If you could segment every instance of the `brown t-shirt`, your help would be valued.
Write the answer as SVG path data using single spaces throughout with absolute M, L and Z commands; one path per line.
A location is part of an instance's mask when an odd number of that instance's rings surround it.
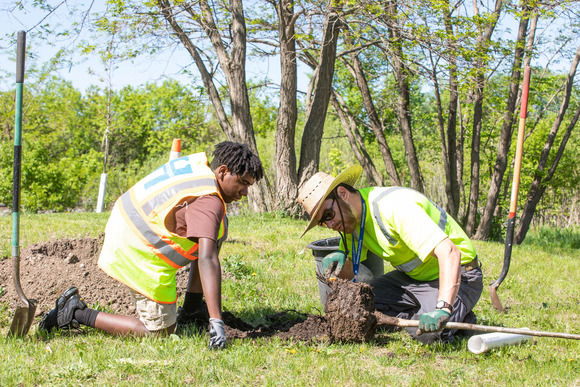
M 218 196 L 211 195 L 202 196 L 189 202 L 184 202 L 181 206 L 175 213 L 175 233 L 182 237 L 186 237 L 197 243 L 200 238 L 208 238 L 217 242 L 219 237 L 219 231 L 225 208 L 222 201 Z

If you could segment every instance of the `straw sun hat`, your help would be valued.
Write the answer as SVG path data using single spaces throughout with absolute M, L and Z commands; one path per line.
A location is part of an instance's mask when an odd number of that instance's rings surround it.
M 313 175 L 305 184 L 300 191 L 297 200 L 310 216 L 310 221 L 301 237 L 316 225 L 315 219 L 321 208 L 322 204 L 333 190 L 342 183 L 352 186 L 356 183 L 362 172 L 362 167 L 359 165 L 353 165 L 342 172 L 335 178 L 323 172 L 319 172 Z

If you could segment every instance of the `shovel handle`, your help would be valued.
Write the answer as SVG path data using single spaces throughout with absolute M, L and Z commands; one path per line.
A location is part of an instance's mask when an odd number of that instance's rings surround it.
M 22 110 L 23 88 L 26 37 L 25 31 L 19 31 L 17 37 L 17 57 L 16 80 L 16 95 L 15 118 L 15 136 L 14 149 L 13 172 L 13 198 L 12 203 L 13 207 L 12 238 L 12 254 L 14 281 L 17 293 L 21 301 L 28 305 L 29 303 L 22 290 L 20 280 L 20 262 L 19 239 L 20 220 L 19 215 L 20 208 L 21 166 L 21 159 L 22 147 L 21 143 L 22 121 Z
M 580 340 L 580 334 L 574 334 L 554 332 L 540 331 L 517 328 L 510 328 L 472 324 L 456 322 L 447 322 L 445 326 L 446 329 L 453 329 L 470 330 L 484 332 L 498 332 L 533 336 L 562 338 Z M 419 320 L 412 320 L 402 319 L 385 315 L 383 313 L 376 311 L 377 323 L 378 326 L 385 325 L 404 327 L 419 327 Z
M 17 35 L 17 54 L 16 83 L 23 83 L 24 78 L 25 64 L 25 57 L 26 35 L 26 31 L 19 31 Z
M 17 37 L 17 55 L 16 78 L 15 129 L 13 172 L 13 196 L 12 200 L 13 214 L 12 252 L 12 256 L 19 256 L 19 221 L 20 199 L 21 173 L 21 149 L 22 127 L 22 107 L 25 55 L 26 35 L 25 31 L 19 31 Z

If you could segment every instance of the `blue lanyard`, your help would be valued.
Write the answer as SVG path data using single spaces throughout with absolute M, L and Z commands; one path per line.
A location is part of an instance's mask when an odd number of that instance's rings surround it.
M 356 282 L 356 276 L 358 272 L 362 250 L 363 245 L 364 231 L 366 216 L 366 204 L 361 194 L 362 211 L 361 218 L 361 223 L 358 238 L 358 243 L 355 254 L 353 254 L 352 263 L 353 261 L 353 269 L 354 275 L 353 282 Z M 354 245 L 355 241 L 354 240 L 354 234 L 351 234 L 352 238 L 352 249 L 354 253 L 354 249 L 355 251 Z

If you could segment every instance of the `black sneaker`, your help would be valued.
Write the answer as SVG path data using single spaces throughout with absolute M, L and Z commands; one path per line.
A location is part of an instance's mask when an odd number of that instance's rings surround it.
M 183 326 L 195 326 L 201 329 L 207 329 L 209 322 L 209 315 L 206 303 L 202 302 L 201 308 L 193 311 L 184 311 L 182 307 L 179 307 L 177 313 L 177 324 Z
M 49 331 L 55 328 L 62 329 L 79 328 L 79 324 L 78 321 L 74 320 L 74 312 L 79 309 L 85 309 L 87 306 L 85 302 L 81 299 L 76 287 L 70 287 L 56 300 L 54 309 L 50 311 L 44 316 L 39 324 L 39 330 L 44 331 Z

